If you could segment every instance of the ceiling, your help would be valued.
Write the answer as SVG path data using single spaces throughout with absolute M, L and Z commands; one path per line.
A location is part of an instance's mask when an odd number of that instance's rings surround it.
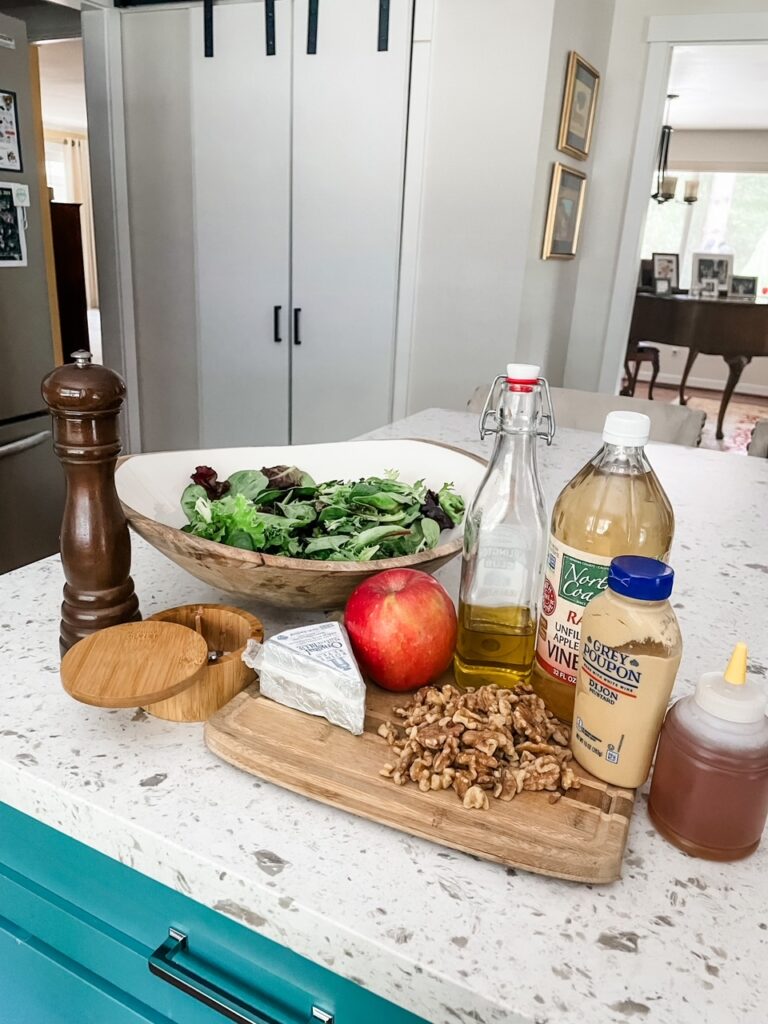
M 82 44 L 80 38 L 58 42 L 41 44 L 38 48 L 39 56 L 43 120 L 46 127 L 74 130 L 85 132 L 87 124 L 85 98 Z
M 674 128 L 716 130 L 768 129 L 768 44 L 733 44 L 727 45 L 682 46 L 674 48 L 668 92 L 680 94 L 670 105 L 669 122 Z
M 0 0 L 0 12 L 9 16 L 23 20 L 26 25 L 28 41 L 35 42 L 53 39 L 58 40 L 75 38 L 81 36 L 80 0 L 56 0 L 50 3 L 45 0 Z

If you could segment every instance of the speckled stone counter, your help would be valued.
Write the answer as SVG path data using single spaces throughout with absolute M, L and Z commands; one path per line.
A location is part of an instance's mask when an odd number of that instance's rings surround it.
M 56 632 L 62 577 L 58 558 L 51 558 L 0 578 L 0 800 L 172 887 L 438 1024 L 618 1022 L 622 1024 L 764 1024 L 768 1018 L 768 977 L 764 969 L 768 935 L 768 843 L 742 864 L 720 865 L 690 859 L 666 844 L 651 828 L 642 797 L 632 821 L 623 881 L 604 887 L 579 886 L 502 868 L 369 823 L 259 781 L 221 762 L 204 748 L 201 726 L 172 725 L 136 711 L 103 711 L 75 703 L 60 689 Z M 689 692 L 700 672 L 721 666 L 736 639 L 749 641 L 751 674 L 768 682 L 768 460 L 666 446 L 650 446 L 650 456 L 676 509 L 677 529 L 673 557 L 678 579 L 673 597 L 686 646 L 676 692 Z M 144 613 L 187 602 L 229 600 L 191 578 L 135 537 L 133 573 Z M 372 436 L 426 437 L 481 451 L 474 416 L 431 409 Z M 561 430 L 552 448 L 541 448 L 542 479 L 548 502 L 600 443 L 595 435 Z M 246 605 L 263 617 L 268 631 L 305 622 L 308 618 Z M 455 561 L 439 574 L 455 594 L 459 567 Z

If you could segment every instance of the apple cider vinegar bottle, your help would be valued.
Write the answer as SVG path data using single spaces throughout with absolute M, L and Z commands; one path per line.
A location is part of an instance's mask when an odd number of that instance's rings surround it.
M 612 411 L 607 415 L 603 433 L 603 446 L 563 489 L 553 510 L 532 684 L 552 712 L 569 723 L 572 719 L 579 662 L 582 616 L 588 602 L 606 589 L 609 565 L 616 555 L 639 555 L 667 562 L 675 530 L 673 509 L 646 456 L 644 447 L 649 438 L 650 420 L 644 414 L 628 411 Z
M 555 430 L 547 382 L 539 376 L 539 366 L 510 364 L 505 375 L 495 378 L 481 420 L 481 437 L 490 432 L 497 433 L 494 450 L 486 474 L 468 510 L 465 526 L 455 665 L 457 685 L 469 688 L 491 683 L 511 688 L 530 679 L 534 655 L 538 604 L 541 592 L 546 541 L 546 514 L 536 461 L 537 437 L 545 437 L 550 444 Z M 542 411 L 542 388 L 546 397 L 547 411 Z

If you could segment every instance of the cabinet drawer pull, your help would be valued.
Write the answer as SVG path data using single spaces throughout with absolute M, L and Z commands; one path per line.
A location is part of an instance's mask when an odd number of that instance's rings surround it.
M 205 979 L 174 961 L 176 955 L 186 950 L 188 940 L 185 934 L 171 927 L 168 937 L 149 957 L 148 964 L 151 973 L 211 1008 L 237 1024 L 297 1024 L 298 1018 L 294 1016 L 290 1023 L 286 1018 L 278 1019 L 267 1013 L 251 1006 L 211 981 Z M 334 1024 L 334 1016 L 313 1005 L 311 1013 L 312 1021 L 320 1021 L 326 1024 Z
M 273 306 L 273 339 L 275 343 L 280 343 L 282 340 L 280 333 L 280 322 L 282 306 L 280 305 Z

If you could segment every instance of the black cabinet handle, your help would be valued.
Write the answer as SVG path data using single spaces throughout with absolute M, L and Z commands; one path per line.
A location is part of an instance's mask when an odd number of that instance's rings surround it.
M 389 43 L 390 2 L 390 0 L 379 0 L 378 44 L 378 52 L 388 51 Z
M 213 57 L 214 53 L 213 45 L 213 0 L 204 0 L 203 12 L 204 34 L 204 57 L 208 58 Z
M 295 307 L 293 313 L 293 340 L 295 345 L 301 345 L 300 330 L 300 321 L 301 307 Z
M 276 54 L 275 26 L 275 13 L 274 0 L 265 0 L 265 25 L 266 47 L 266 55 L 271 56 Z
M 308 0 L 307 48 L 307 54 L 317 54 L 317 36 L 318 28 L 319 0 Z
M 277 304 L 273 309 L 273 339 L 275 343 L 279 343 L 283 340 L 280 335 L 280 317 L 282 306 Z

